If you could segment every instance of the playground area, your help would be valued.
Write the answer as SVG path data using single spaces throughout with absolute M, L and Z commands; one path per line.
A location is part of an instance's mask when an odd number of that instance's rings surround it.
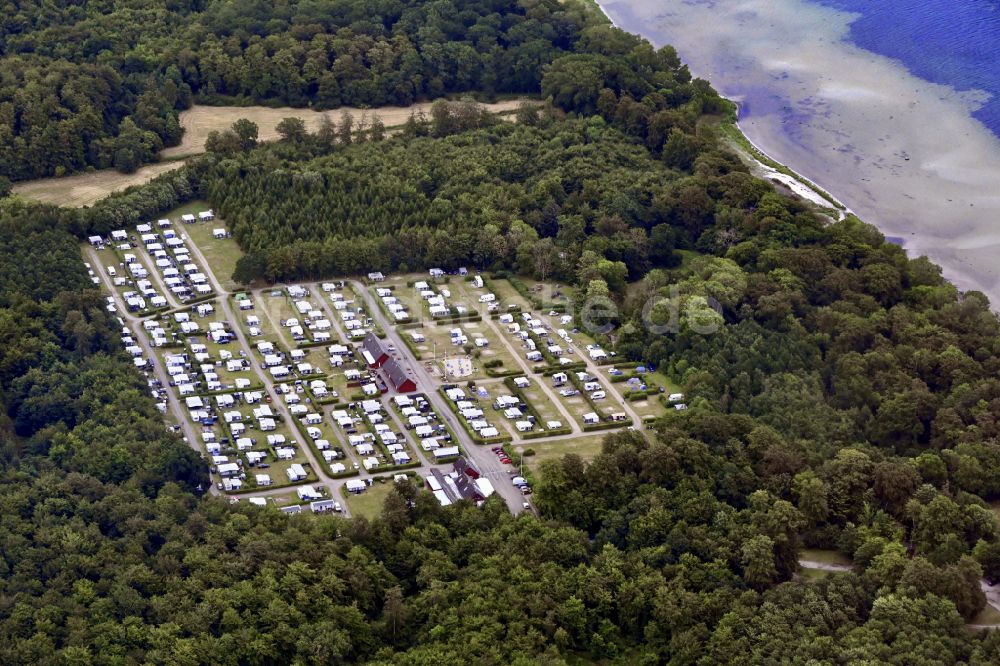
M 463 378 L 471 376 L 474 371 L 473 363 L 469 357 L 463 356 L 461 357 L 450 357 L 444 360 L 444 365 L 446 376 L 450 378 Z

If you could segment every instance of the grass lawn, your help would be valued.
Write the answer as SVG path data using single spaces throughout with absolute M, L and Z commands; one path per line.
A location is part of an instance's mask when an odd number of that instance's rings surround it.
M 62 206 L 75 207 L 88 206 L 114 192 L 145 183 L 162 174 L 184 166 L 183 158 L 203 153 L 208 135 L 211 131 L 228 129 L 237 119 L 246 118 L 258 124 L 260 140 L 277 140 L 276 126 L 285 117 L 297 117 L 303 119 L 311 132 L 319 127 L 323 114 L 314 110 L 288 107 L 273 108 L 258 106 L 215 106 L 195 105 L 179 114 L 180 124 L 185 130 L 181 143 L 177 146 L 166 148 L 159 155 L 165 161 L 145 166 L 130 174 L 124 174 L 112 169 L 108 169 L 59 178 L 38 179 L 16 183 L 14 193 L 25 198 Z M 431 101 L 406 107 L 389 106 L 371 109 L 344 107 L 328 112 L 331 119 L 338 122 L 343 112 L 351 112 L 357 123 L 363 114 L 371 115 L 376 112 L 386 127 L 391 128 L 404 124 L 412 112 L 430 113 Z M 494 113 L 514 112 L 525 98 L 519 97 L 482 105 Z
M 292 489 L 285 493 L 274 495 L 270 495 L 266 497 L 269 504 L 273 504 L 274 506 L 279 508 L 293 505 L 302 504 L 296 490 Z M 240 501 L 248 501 L 245 498 Z M 261 470 L 265 472 L 268 470 Z
M 524 458 L 525 462 L 532 470 L 537 472 L 543 461 L 560 458 L 564 455 L 572 453 L 580 456 L 587 461 L 600 453 L 603 440 L 606 434 L 589 434 L 553 442 L 531 441 L 516 445 L 516 448 L 531 449 L 535 450 L 535 455 Z
M 641 418 L 648 417 L 658 417 L 664 415 L 668 409 L 660 401 L 660 395 L 666 395 L 681 392 L 679 387 L 660 372 L 641 374 L 644 383 L 664 388 L 664 394 L 654 394 L 646 399 L 628 403 Z M 612 383 L 610 372 L 613 366 L 608 366 L 600 368 L 600 379 L 605 387 L 610 387 L 618 396 L 619 401 L 628 387 L 627 382 Z M 631 373 L 632 369 L 624 369 L 626 375 Z
M 289 362 L 293 365 L 304 362 L 312 365 L 314 370 L 313 374 L 309 375 L 304 375 L 298 378 L 306 380 L 326 378 L 322 376 L 327 374 L 330 368 L 329 357 L 327 350 L 328 345 L 324 344 L 323 346 L 317 346 L 302 348 L 293 346 L 293 350 L 305 352 L 305 357 L 301 360 L 295 360 L 294 362 L 289 354 Z M 334 340 L 329 344 L 336 344 Z
M 801 549 L 799 557 L 801 559 L 813 561 L 825 564 L 851 566 L 852 562 L 850 558 L 838 551 L 826 549 Z
M 271 296 L 272 290 L 263 290 L 254 295 L 255 309 L 261 321 L 265 339 L 270 339 L 269 332 L 274 333 L 281 341 L 281 346 L 285 351 L 298 347 L 299 341 L 293 340 L 288 328 L 280 323 L 290 318 L 298 319 L 302 326 L 303 320 L 283 292 L 276 296 Z
M 177 146 L 166 148 L 160 154 L 165 157 L 187 156 L 204 152 L 206 139 L 211 131 L 228 129 L 237 119 L 246 118 L 259 125 L 259 140 L 267 141 L 279 138 L 276 129 L 277 124 L 286 117 L 298 117 L 306 123 L 307 130 L 314 131 L 319 127 L 325 113 L 305 108 L 249 106 L 216 106 L 194 105 L 179 114 L 179 123 L 185 130 L 181 143 Z M 343 107 L 327 112 L 332 121 L 338 122 L 344 112 L 350 112 L 357 124 L 363 113 L 370 117 L 376 112 L 387 128 L 404 124 L 412 113 L 421 111 L 430 114 L 431 102 L 412 105 L 408 107 L 388 106 L 371 109 Z M 522 98 L 517 98 L 484 105 L 490 111 L 497 112 L 517 110 Z
M 190 225 L 185 225 L 184 229 L 192 243 L 196 244 L 204 256 L 210 270 L 225 290 L 232 291 L 238 290 L 239 286 L 232 278 L 236 263 L 243 254 L 236 242 L 231 238 L 218 239 L 213 236 L 213 230 L 217 228 L 226 228 L 225 223 L 219 217 L 212 221 L 195 223 Z M 202 201 L 198 201 L 171 212 L 169 217 L 177 220 L 182 213 L 195 213 L 210 208 L 209 203 Z
M 124 174 L 112 169 L 103 170 L 59 178 L 44 178 L 15 183 L 14 193 L 27 199 L 68 207 L 79 207 L 91 205 L 110 194 L 151 180 L 155 177 L 183 166 L 183 161 L 178 160 L 159 163 L 145 166 L 130 174 Z
M 358 494 L 347 494 L 347 504 L 352 516 L 362 516 L 373 520 L 381 514 L 384 502 L 394 488 L 394 484 L 390 482 L 380 483 L 376 482 L 362 493 Z
M 648 373 L 645 376 L 653 383 L 664 388 L 667 394 L 683 392 L 680 386 L 669 379 L 666 375 L 659 371 Z
M 574 396 L 566 397 L 556 394 L 566 408 L 569 413 L 574 416 L 579 424 L 583 426 L 583 420 L 582 416 L 590 412 L 595 411 L 582 393 L 578 393 Z M 574 388 L 568 383 L 559 389 L 560 390 L 567 388 Z M 610 402 L 608 406 L 614 406 Z
M 440 376 L 444 376 L 444 361 L 448 358 L 471 357 L 472 365 L 472 374 L 460 377 L 451 377 L 452 381 L 482 380 L 490 377 L 483 363 L 493 360 L 501 360 L 504 369 L 517 368 L 516 362 L 485 322 L 463 322 L 461 323 L 443 323 L 439 325 L 429 324 L 421 328 L 402 331 L 401 335 L 408 336 L 411 331 L 422 333 L 425 337 L 425 342 L 414 345 L 421 355 L 421 360 L 425 362 L 434 361 L 436 352 L 436 363 Z M 453 344 L 450 335 L 451 329 L 460 328 L 468 339 L 468 344 L 473 346 L 473 354 L 467 354 L 463 346 Z M 478 336 L 489 340 L 489 345 L 485 348 L 474 347 L 474 341 Z M 478 358 L 474 352 L 479 352 Z
M 237 322 L 230 322 L 242 330 L 258 358 L 258 363 L 262 358 L 257 349 L 257 343 L 264 341 L 268 341 L 274 344 L 279 351 L 287 351 L 284 340 L 272 324 L 264 308 L 260 305 L 267 292 L 253 294 L 252 299 L 255 304 L 255 308 L 247 311 L 240 311 L 234 300 L 233 307 Z M 250 316 L 256 316 L 259 322 L 257 326 L 261 333 L 255 337 L 250 335 L 247 321 Z
M 796 575 L 806 581 L 817 580 L 821 580 L 831 576 L 840 575 L 842 572 L 831 571 L 815 569 L 801 568 Z
M 91 264 L 91 269 L 97 277 L 106 276 L 112 285 L 116 278 L 125 278 L 125 285 L 113 287 L 124 301 L 124 293 L 129 292 L 137 292 L 136 279 L 132 277 L 122 261 L 120 255 L 113 249 L 107 246 L 101 250 L 95 250 L 99 263 L 95 264 L 87 254 L 82 252 L 82 256 L 86 262 Z M 160 311 L 151 307 L 150 299 L 144 297 L 146 308 L 136 312 L 135 316 L 143 316 Z M 159 295 L 165 295 L 151 270 L 149 280 Z M 141 248 L 133 248 L 130 253 L 136 254 L 137 258 L 141 258 L 145 251 Z M 108 266 L 114 267 L 116 274 L 114 278 L 107 271 Z M 104 290 L 107 286 L 102 282 L 99 286 Z
M 466 390 L 469 395 L 469 399 L 478 403 L 478 407 L 484 411 L 484 419 L 494 426 L 513 435 L 518 434 L 512 421 L 506 418 L 501 411 L 495 410 L 492 405 L 499 395 L 510 395 L 511 391 L 499 380 L 494 380 L 480 381 L 476 382 L 476 387 L 470 391 L 463 384 L 462 388 Z M 480 390 L 485 391 L 485 395 L 481 394 Z
M 490 285 L 493 289 L 501 305 L 500 312 L 507 312 L 507 306 L 512 304 L 520 306 L 523 311 L 531 311 L 531 306 L 506 279 L 499 279 L 497 280 L 490 280 Z
M 640 418 L 664 416 L 665 411 L 663 405 L 658 401 L 658 396 L 654 396 L 645 400 L 629 402 L 629 406 L 636 412 Z
M 544 427 L 545 422 L 553 420 L 560 421 L 565 420 L 551 400 L 543 390 L 538 385 L 538 381 L 544 381 L 548 378 L 537 376 L 529 378 L 533 381 L 527 388 L 522 390 L 524 396 L 530 404 L 538 413 L 541 421 L 538 425 Z M 563 426 L 569 426 L 565 422 Z
M 525 284 L 535 298 L 547 305 L 564 305 L 568 307 L 572 304 L 575 293 L 573 288 L 561 283 L 543 282 L 529 278 L 520 277 L 519 280 Z M 548 309 L 541 310 L 532 306 L 514 287 L 508 279 L 490 280 L 501 303 L 501 311 L 506 311 L 507 305 L 512 304 L 519 304 L 524 311 L 533 311 L 536 315 L 548 316 Z
M 326 373 L 324 380 L 329 391 L 338 393 L 338 397 L 330 398 L 329 401 L 336 402 L 345 401 L 354 389 L 350 389 L 346 378 L 343 373 L 346 366 L 342 366 L 338 368 L 332 368 L 327 360 L 324 360 L 320 366 Z
M 971 624 L 976 624 L 991 625 L 1000 624 L 1000 611 L 987 604 L 983 610 L 973 618 Z

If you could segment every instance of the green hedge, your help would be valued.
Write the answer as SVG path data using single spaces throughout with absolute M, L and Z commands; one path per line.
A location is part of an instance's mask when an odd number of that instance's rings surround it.
M 559 372 L 566 372 L 568 376 L 572 372 L 585 369 L 587 367 L 585 362 L 575 362 L 570 364 L 556 367 L 547 367 L 542 370 L 535 370 L 544 377 L 550 377 Z
M 516 368 L 514 369 L 497 370 L 496 368 L 487 368 L 486 373 L 489 377 L 494 378 L 511 377 L 523 374 L 521 370 Z
M 530 486 L 534 487 L 535 483 L 532 471 L 529 467 L 525 467 L 522 465 L 523 459 L 522 455 L 513 450 L 513 447 L 509 445 L 504 445 L 503 450 L 511 460 L 511 466 L 519 469 L 522 475 Z
M 589 432 L 613 429 L 625 427 L 632 425 L 629 421 L 621 421 L 619 422 L 601 422 L 603 423 L 584 425 L 583 428 L 583 432 Z
M 573 430 L 569 427 L 565 426 L 561 428 L 552 430 L 548 430 L 540 432 L 522 433 L 520 437 L 524 440 L 528 440 L 556 436 L 571 434 Z
M 420 351 L 416 346 L 416 344 L 409 335 L 403 333 L 400 335 L 405 345 L 414 357 L 415 360 L 418 361 L 422 360 L 422 355 Z
M 477 322 L 482 320 L 482 315 L 477 312 L 469 312 L 465 314 L 460 314 L 456 313 L 447 315 L 442 317 L 435 317 L 430 320 L 437 325 L 450 324 L 468 322 Z
M 507 378 L 503 380 L 506 387 L 515 395 L 519 397 L 528 407 L 529 412 L 534 416 L 536 426 L 542 425 L 542 418 L 529 399 L 525 395 L 523 390 L 517 387 L 512 378 Z M 553 430 L 547 430 L 540 432 L 520 433 L 521 439 L 534 439 L 571 433 L 572 429 L 568 425 L 561 428 Z
M 359 471 L 352 468 L 349 468 L 343 472 L 335 474 L 328 474 L 329 477 L 334 479 L 345 478 L 351 477 L 359 475 Z

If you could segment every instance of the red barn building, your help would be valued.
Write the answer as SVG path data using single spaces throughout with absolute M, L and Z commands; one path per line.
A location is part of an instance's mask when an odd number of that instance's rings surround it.
M 402 393 L 410 393 L 417 390 L 417 386 L 414 380 L 408 376 L 405 368 L 394 359 L 390 358 L 382 365 L 391 383 L 397 392 Z
M 362 345 L 362 355 L 370 368 L 381 368 L 390 358 L 389 354 L 383 349 L 380 341 L 373 333 L 369 333 L 364 339 Z

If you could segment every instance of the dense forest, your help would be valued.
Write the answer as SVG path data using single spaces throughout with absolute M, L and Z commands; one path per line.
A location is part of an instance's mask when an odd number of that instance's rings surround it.
M 293 0 L 289 2 L 212 0 L 135 0 L 124 2 L 50 2 L 32 1 L 3 4 L 0 14 L 0 52 L 4 65 L 0 78 L 0 176 L 18 180 L 68 173 L 90 167 L 130 171 L 154 159 L 163 146 L 176 145 L 182 136 L 177 113 L 195 103 L 262 103 L 326 109 L 342 106 L 402 105 L 447 94 L 474 91 L 485 96 L 538 91 L 542 67 L 563 53 L 575 51 L 587 13 L 580 5 L 552 0 L 434 0 Z
M 397 663 L 567 664 L 599 660 L 632 664 L 994 664 L 1000 662 L 1000 633 L 975 633 L 964 625 L 985 606 L 979 579 L 1000 580 L 1000 527 L 987 502 L 1000 499 L 1000 324 L 981 293 L 959 293 L 927 259 L 913 259 L 854 217 L 838 220 L 776 192 L 725 149 L 713 129 L 726 107 L 703 81 L 692 80 L 673 52 L 588 20 L 585 12 L 548 3 L 474 5 L 429 2 L 421 14 L 386 3 L 377 22 L 372 3 L 246 3 L 171 3 L 157 10 L 144 3 L 22 5 L 4 14 L 5 57 L 122 68 L 129 52 L 135 91 L 157 79 L 160 59 L 177 63 L 188 35 L 231 44 L 222 51 L 236 60 L 269 39 L 367 42 L 372 23 L 414 40 L 484 43 L 482 23 L 503 35 L 541 35 L 545 63 L 532 83 L 547 101 L 503 122 L 464 102 L 440 103 L 391 137 L 376 126 L 330 125 L 312 136 L 291 121 L 273 145 L 229 140 L 253 133 L 244 125 L 179 171 L 80 211 L 0 201 L 0 414 L 0 664 Z M 146 387 L 118 345 L 118 330 L 80 262 L 78 238 L 143 221 L 194 197 L 209 197 L 247 253 L 236 274 L 244 282 L 464 264 L 575 284 L 581 301 L 607 301 L 620 355 L 655 364 L 685 388 L 690 409 L 664 417 L 645 433 L 626 431 L 606 437 L 601 454 L 587 463 L 573 454 L 541 465 L 535 496 L 539 516 L 511 517 L 502 502 L 446 507 L 406 484 L 396 487 L 377 521 L 285 514 L 195 494 L 207 478 L 199 457 L 163 427 Z M 796 575 L 802 547 L 833 548 L 853 558 L 855 571 L 815 580 Z M 124 15 L 137 17 L 132 31 L 119 30 Z M 212 94 L 250 95 L 236 86 Z
M 1000 640 L 969 632 L 962 623 L 981 607 L 980 565 L 963 553 L 972 538 L 985 550 L 996 542 L 995 522 L 961 483 L 954 456 L 928 446 L 916 457 L 871 445 L 823 449 L 768 421 L 787 412 L 781 405 L 751 417 L 705 406 L 661 423 L 648 436 L 627 432 L 607 437 L 602 454 L 588 464 L 573 456 L 544 465 L 536 495 L 541 518 L 510 516 L 502 502 L 447 507 L 406 485 L 391 494 L 378 521 L 286 514 L 192 494 L 205 477 L 195 454 L 163 428 L 127 357 L 116 349 L 117 330 L 88 281 L 61 211 L 9 204 L 0 209 L 0 248 L 9 259 L 0 278 L 0 316 L 9 341 L 0 352 L 6 420 L 0 489 L 0 661 L 6 664 L 109 663 L 461 663 L 506 664 L 563 663 L 601 658 L 628 663 L 720 664 L 810 663 L 989 664 L 1000 660 Z M 830 539 L 856 557 L 857 571 L 817 581 L 791 580 L 803 535 L 807 541 Z

